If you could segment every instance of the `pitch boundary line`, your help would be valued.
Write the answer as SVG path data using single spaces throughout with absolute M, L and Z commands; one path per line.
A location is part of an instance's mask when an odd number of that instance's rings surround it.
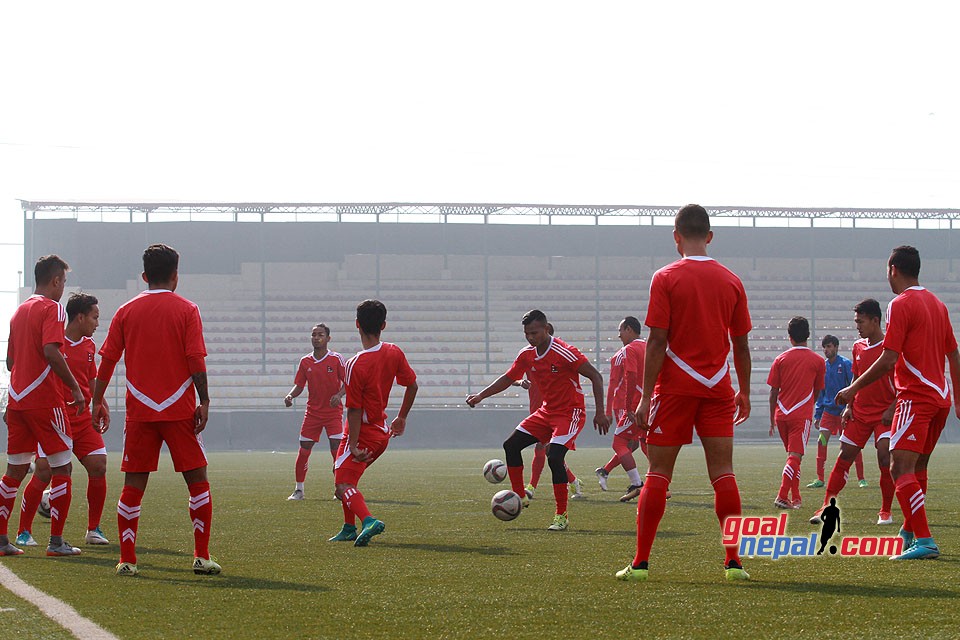
M 6 566 L 0 563 L 0 584 L 15 595 L 35 606 L 46 616 L 81 640 L 119 640 L 119 638 L 90 620 L 82 616 L 73 608 L 64 602 L 39 590 L 25 582 Z

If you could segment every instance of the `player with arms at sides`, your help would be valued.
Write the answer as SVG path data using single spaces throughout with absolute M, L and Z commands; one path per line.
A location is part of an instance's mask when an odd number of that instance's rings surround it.
M 169 246 L 154 243 L 143 252 L 143 278 L 148 288 L 120 307 L 113 318 L 105 341 L 100 350 L 101 359 L 93 394 L 93 419 L 96 424 L 104 411 L 103 396 L 118 361 L 124 357 L 126 374 L 126 419 L 121 470 L 126 475 L 116 511 L 120 541 L 120 560 L 115 572 L 122 577 L 138 575 L 136 544 L 142 501 L 150 473 L 157 470 L 161 445 L 166 442 L 176 471 L 182 474 L 189 492 L 189 516 L 194 532 L 194 557 L 192 568 L 196 574 L 219 574 L 222 568 L 208 555 L 212 520 L 212 504 L 207 472 L 207 460 L 200 434 L 206 428 L 210 403 L 205 365 L 206 352 L 199 309 L 196 304 L 176 294 L 178 283 L 179 254 Z
M 699 204 L 682 207 L 675 218 L 674 238 L 680 259 L 660 269 L 652 276 L 646 324 L 649 329 L 640 404 L 635 408 L 635 419 L 641 429 L 647 431 L 647 452 L 649 467 L 637 508 L 637 550 L 633 561 L 615 575 L 619 580 L 642 581 L 647 580 L 649 556 L 665 508 L 666 497 L 677 457 L 683 444 L 691 444 L 695 427 L 705 452 L 707 472 L 715 493 L 715 509 L 721 528 L 728 517 L 741 515 L 740 495 L 733 470 L 733 428 L 750 416 L 750 354 L 747 336 L 752 327 L 744 287 L 736 275 L 706 254 L 713 237 L 708 214 Z M 746 580 L 736 544 L 725 547 L 725 575 L 728 580 Z M 733 356 L 740 392 L 734 393 L 727 358 L 733 341 Z
M 919 284 L 920 256 L 916 248 L 904 245 L 894 248 L 888 261 L 887 278 L 895 297 L 888 305 L 886 331 L 883 342 L 883 351 L 875 362 L 849 386 L 836 395 L 837 402 L 848 405 L 860 391 L 883 377 L 893 368 L 896 391 L 896 404 L 890 436 L 891 470 L 897 498 L 904 515 L 904 522 L 900 535 L 904 540 L 905 551 L 892 559 L 902 560 L 936 558 L 940 553 L 930 531 L 925 510 L 928 463 L 950 411 L 949 387 L 944 374 L 944 359 L 949 363 L 955 413 L 960 417 L 960 356 L 946 306 L 931 292 Z
M 59 303 L 64 291 L 69 265 L 55 254 L 38 259 L 34 271 L 36 287 L 33 294 L 18 307 L 11 319 L 6 365 L 10 372 L 9 401 L 4 417 L 7 427 L 7 469 L 0 481 L 0 556 L 18 555 L 24 552 L 9 542 L 8 525 L 20 484 L 27 473 L 39 445 L 46 453 L 51 473 L 51 534 L 46 553 L 50 556 L 71 556 L 80 554 L 80 550 L 63 540 L 62 534 L 71 503 L 72 441 L 68 412 L 79 415 L 86 410 L 86 401 L 60 350 L 65 341 L 64 332 L 65 310 Z M 71 401 L 66 404 L 58 378 L 69 388 Z
M 880 380 L 863 388 L 844 409 L 841 417 L 843 428 L 839 455 L 831 472 L 826 488 L 823 505 L 809 521 L 813 524 L 820 524 L 820 515 L 832 497 L 836 497 L 845 485 L 851 464 L 860 455 L 869 438 L 873 436 L 880 473 L 880 483 L 882 503 L 878 516 L 877 525 L 892 524 L 891 510 L 895 487 L 890 471 L 890 455 L 889 450 L 890 428 L 895 407 L 896 394 L 894 385 L 893 372 L 889 371 Z M 884 333 L 881 325 L 882 315 L 879 302 L 873 299 L 866 299 L 854 306 L 856 326 L 861 339 L 854 343 L 852 352 L 853 358 L 852 371 L 854 380 L 865 372 L 881 355 Z
M 485 399 L 503 391 L 525 375 L 542 390 L 543 404 L 520 423 L 512 434 L 503 444 L 512 490 L 520 496 L 525 506 L 529 503 L 524 493 L 522 450 L 539 442 L 548 442 L 547 459 L 551 470 L 556 508 L 555 516 L 548 530 L 561 531 L 568 528 L 567 506 L 568 502 L 567 471 L 564 459 L 567 451 L 575 449 L 575 440 L 585 424 L 585 402 L 579 379 L 581 375 L 591 380 L 596 406 L 596 412 L 593 422 L 599 433 L 606 434 L 610 423 L 604 412 L 603 377 L 579 350 L 550 335 L 548 319 L 541 310 L 531 310 L 522 317 L 525 337 L 530 346 L 522 349 L 508 371 L 480 392 L 467 396 L 466 403 L 473 408 Z
M 294 386 L 284 399 L 286 407 L 292 406 L 294 398 L 298 397 L 306 387 L 308 391 L 308 400 L 299 438 L 300 447 L 295 465 L 295 489 L 287 500 L 304 500 L 304 484 L 308 469 L 308 461 L 314 445 L 326 430 L 331 456 L 335 459 L 343 434 L 343 411 L 341 400 L 344 394 L 345 362 L 342 355 L 327 348 L 330 338 L 330 329 L 322 323 L 312 327 L 311 340 L 314 352 L 301 358 L 296 374 Z
M 780 489 L 773 505 L 782 509 L 799 509 L 802 503 L 799 489 L 801 463 L 809 436 L 816 397 L 823 388 L 825 363 L 823 359 L 807 347 L 810 331 L 808 319 L 796 315 L 788 323 L 787 327 L 791 348 L 782 353 L 773 361 L 766 383 L 771 387 L 769 396 L 770 436 L 777 430 L 787 453 L 787 461 L 783 469 Z
M 381 332 L 386 328 L 387 308 L 379 300 L 365 300 L 357 306 L 356 322 L 363 349 L 348 361 L 346 367 L 346 391 L 347 425 L 336 456 L 334 468 L 336 494 L 341 501 L 344 517 L 342 529 L 329 541 L 354 541 L 354 546 L 367 546 L 372 538 L 385 530 L 385 523 L 373 517 L 358 486 L 360 479 L 367 468 L 385 452 L 391 437 L 403 436 L 407 417 L 413 405 L 418 389 L 415 373 L 408 363 L 405 354 L 397 345 L 380 341 Z M 405 389 L 400 409 L 388 427 L 386 409 L 394 381 Z M 359 532 L 356 523 L 358 518 L 361 523 Z
M 107 454 L 101 431 L 106 429 L 100 424 L 94 425 L 91 413 L 85 405 L 83 413 L 79 416 L 67 411 L 72 433 L 74 454 L 86 470 L 88 478 L 87 489 L 88 521 L 85 542 L 91 545 L 105 545 L 109 543 L 100 527 L 107 489 L 106 480 Z M 61 351 L 87 402 L 92 398 L 91 381 L 96 378 L 95 344 L 91 337 L 99 326 L 99 310 L 97 297 L 77 291 L 71 295 L 66 306 L 68 322 L 65 332 L 65 341 Z M 51 478 L 51 470 L 44 451 L 39 446 L 35 471 L 25 490 L 21 508 L 19 533 L 17 539 L 17 545 L 36 546 L 30 531 L 44 490 Z M 105 409 L 104 418 L 109 426 L 109 416 Z M 69 388 L 64 386 L 65 398 L 70 394 Z
M 609 473 L 622 464 L 631 484 L 619 501 L 627 502 L 639 496 L 643 483 L 633 453 L 639 448 L 646 454 L 646 433 L 628 416 L 628 410 L 637 407 L 642 390 L 643 370 L 646 344 L 640 337 L 642 326 L 637 317 L 629 316 L 620 321 L 618 333 L 623 346 L 611 359 L 611 373 L 608 385 L 607 404 L 608 418 L 616 424 L 612 446 L 615 453 L 605 466 L 595 470 L 601 489 L 606 491 Z
M 810 488 L 824 488 L 824 475 L 827 456 L 827 445 L 831 435 L 839 436 L 842 430 L 841 417 L 843 407 L 836 404 L 834 400 L 837 392 L 851 383 L 853 378 L 851 361 L 838 354 L 839 340 L 836 336 L 827 334 L 821 342 L 825 359 L 825 373 L 824 388 L 817 397 L 814 418 L 814 426 L 818 433 L 818 445 L 816 463 L 817 479 L 806 486 Z M 864 476 L 862 453 L 856 457 L 855 466 L 860 488 L 866 488 L 868 484 Z

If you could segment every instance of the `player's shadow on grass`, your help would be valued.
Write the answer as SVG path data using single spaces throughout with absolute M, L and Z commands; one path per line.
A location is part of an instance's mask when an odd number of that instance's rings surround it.
M 154 580 L 165 584 L 180 585 L 192 588 L 227 589 L 234 589 L 260 591 L 287 591 L 305 593 L 318 593 L 331 592 L 331 588 L 323 585 L 292 582 L 284 582 L 262 578 L 256 578 L 226 574 L 214 576 L 195 576 L 191 579 L 179 577 L 184 574 L 180 569 L 150 567 L 146 565 L 141 576 L 132 579 L 141 580 Z M 158 574 L 166 574 L 175 573 L 178 577 L 172 578 Z
M 408 550 L 426 551 L 444 553 L 462 553 L 475 554 L 489 556 L 513 556 L 519 554 L 510 548 L 497 546 L 496 547 L 484 546 L 471 546 L 447 544 L 413 543 L 378 542 L 376 546 Z
M 826 584 L 822 582 L 751 582 L 746 586 L 750 588 L 797 593 L 811 593 L 841 597 L 846 597 L 855 592 L 858 597 L 887 597 L 901 599 L 909 599 L 944 598 L 955 599 L 960 598 L 960 593 L 938 588 L 914 587 L 905 590 L 901 585 L 892 584 L 886 585 L 872 585 L 860 583 L 832 584 Z

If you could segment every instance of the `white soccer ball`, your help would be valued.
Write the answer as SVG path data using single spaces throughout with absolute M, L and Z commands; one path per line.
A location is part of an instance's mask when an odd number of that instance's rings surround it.
M 496 484 L 502 482 L 507 475 L 507 466 L 502 460 L 496 459 L 491 459 L 483 466 L 483 475 L 488 482 Z
M 38 512 L 42 517 L 49 518 L 50 516 L 50 489 L 48 488 L 43 491 L 38 508 Z
M 518 517 L 522 509 L 522 503 L 519 495 L 510 490 L 502 490 L 494 495 L 491 502 L 491 507 L 493 515 L 499 519 L 505 521 L 510 521 Z

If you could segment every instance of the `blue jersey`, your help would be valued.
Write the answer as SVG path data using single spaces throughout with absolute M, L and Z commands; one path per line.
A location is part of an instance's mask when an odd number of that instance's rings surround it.
M 820 420 L 824 411 L 835 416 L 840 416 L 845 406 L 835 404 L 835 397 L 840 390 L 850 385 L 853 379 L 852 370 L 852 361 L 837 354 L 832 364 L 828 359 L 825 363 L 826 368 L 824 384 L 824 388 L 820 393 L 816 401 L 814 419 Z

